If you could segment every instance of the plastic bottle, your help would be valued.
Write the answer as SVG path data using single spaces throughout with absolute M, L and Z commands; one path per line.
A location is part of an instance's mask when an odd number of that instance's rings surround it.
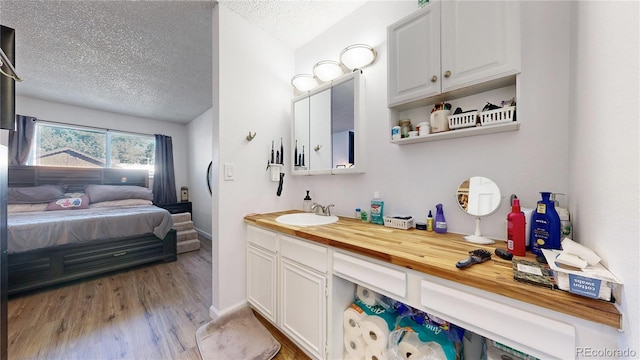
M 516 256 L 525 256 L 526 252 L 525 233 L 526 233 L 525 222 L 525 214 L 521 211 L 519 199 L 513 199 L 512 212 L 507 215 L 507 248 L 509 252 Z
M 559 207 L 559 201 L 556 199 L 557 195 L 566 195 L 562 193 L 551 193 L 550 198 L 553 203 L 558 214 L 560 219 L 561 230 L 560 241 L 561 241 L 566 237 L 572 238 L 572 226 L 570 220 L 570 215 L 568 209 Z
M 442 204 L 437 204 L 436 207 L 436 211 L 435 224 L 434 231 L 437 233 L 446 233 L 447 231 L 447 224 L 444 215 L 442 207 Z
M 356 208 L 355 211 L 355 218 L 357 219 L 361 219 L 361 210 L 360 208 Z
M 367 210 L 363 209 L 361 209 L 361 221 L 365 223 L 371 222 L 370 221 L 370 216 L 369 218 Z
M 564 208 L 556 207 L 556 210 L 559 216 L 560 221 L 561 231 L 560 239 L 562 240 L 567 237 L 572 238 L 572 226 L 570 220 L 570 215 L 568 210 Z
M 531 228 L 530 232 L 531 236 L 531 247 L 532 253 L 539 256 L 543 255 L 541 249 L 561 249 L 560 236 L 561 232 L 560 225 L 560 219 L 554 204 L 550 199 L 551 192 L 541 192 L 542 200 L 538 201 L 536 208 L 532 214 L 531 221 Z
M 373 196 L 371 203 L 371 208 L 370 212 L 371 216 L 371 224 L 377 224 L 384 225 L 383 213 L 384 203 L 380 198 L 379 191 L 374 191 Z
M 434 218 L 433 218 L 431 210 L 430 209 L 427 218 L 427 223 L 426 221 L 427 227 L 427 231 L 433 231 L 434 229 Z
M 303 200 L 303 211 L 307 212 L 311 212 L 312 200 L 309 194 L 310 190 L 306 190 L 306 195 L 304 199 Z

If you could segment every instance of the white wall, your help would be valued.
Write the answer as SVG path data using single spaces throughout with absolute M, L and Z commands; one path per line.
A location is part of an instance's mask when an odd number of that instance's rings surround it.
M 285 176 L 282 196 L 276 196 L 278 183 L 270 181 L 266 166 L 272 140 L 279 144 L 280 137 L 288 145 L 290 140 L 290 100 L 292 92 L 290 81 L 293 70 L 293 51 L 220 4 L 214 11 L 214 36 L 219 43 L 214 45 L 214 53 L 219 56 L 214 62 L 214 79 L 219 77 L 219 83 L 214 85 L 214 98 L 217 90 L 219 111 L 214 115 L 213 141 L 214 155 L 219 148 L 218 170 L 221 175 L 224 164 L 233 164 L 235 171 L 235 181 L 224 181 L 219 176 L 216 191 L 219 197 L 219 203 L 214 198 L 213 221 L 213 312 L 225 311 L 246 301 L 245 277 L 245 226 L 243 218 L 247 213 L 276 211 L 293 208 L 294 204 L 288 198 L 292 181 L 289 173 Z M 256 138 L 249 142 L 245 139 L 249 132 L 256 133 Z M 292 160 L 285 157 L 285 164 Z
M 296 193 L 301 200 L 305 189 L 310 189 L 314 201 L 335 204 L 335 213 L 352 217 L 354 207 L 367 207 L 374 190 L 379 190 L 385 203 L 385 213 L 408 214 L 421 218 L 437 203 L 443 203 L 450 232 L 473 233 L 473 220 L 458 209 L 453 194 L 461 179 L 474 175 L 486 176 L 494 180 L 506 195 L 516 193 L 526 207 L 534 207 L 541 191 L 565 193 L 559 200 L 561 206 L 570 208 L 575 222 L 576 240 L 583 242 L 600 253 L 613 271 L 625 280 L 625 292 L 621 299 L 626 332 L 620 335 L 613 328 L 594 325 L 591 334 L 581 333 L 581 343 L 603 343 L 620 348 L 628 346 L 638 351 L 638 162 L 638 33 L 637 2 L 624 5 L 598 2 L 579 3 L 577 16 L 578 25 L 573 36 L 577 38 L 577 50 L 572 59 L 572 31 L 571 20 L 575 5 L 570 2 L 522 2 L 522 73 L 518 82 L 518 118 L 522 123 L 520 131 L 400 146 L 389 143 L 389 112 L 386 107 L 386 26 L 414 11 L 415 2 L 368 2 L 350 16 L 296 51 L 296 73 L 309 72 L 314 62 L 325 59 L 336 59 L 340 50 L 351 43 L 369 43 L 378 50 L 378 60 L 370 67 L 363 70 L 366 81 L 366 132 L 368 167 L 364 175 L 302 177 L 296 183 Z M 505 239 L 504 220 L 509 210 L 506 201 L 497 213 L 481 220 L 484 235 Z M 573 106 L 569 106 L 574 90 L 578 95 Z M 301 209 L 301 201 L 296 201 L 296 207 Z M 573 142 L 570 159 L 569 142 Z
M 508 196 L 513 193 L 517 194 L 524 206 L 533 207 L 543 191 L 569 193 L 567 186 L 568 81 L 569 77 L 569 25 L 566 19 L 569 15 L 569 6 L 547 2 L 535 7 L 523 4 L 523 48 L 518 119 L 523 123 L 519 131 L 432 142 L 398 145 L 390 144 L 389 111 L 387 107 L 387 60 L 386 27 L 417 9 L 416 2 L 371 1 L 312 41 L 296 50 L 296 73 L 309 72 L 315 62 L 325 59 L 336 59 L 343 48 L 354 43 L 366 43 L 376 48 L 378 56 L 374 64 L 364 69 L 366 92 L 365 134 L 355 134 L 366 138 L 367 171 L 362 175 L 302 177 L 296 182 L 297 208 L 301 208 L 304 189 L 309 189 L 315 202 L 335 204 L 335 214 L 352 216 L 356 207 L 368 207 L 374 190 L 380 191 L 387 214 L 410 214 L 423 222 L 430 208 L 435 213 L 435 204 L 442 203 L 450 232 L 470 234 L 475 231 L 475 220 L 458 208 L 455 195 L 458 185 L 467 177 L 481 175 L 493 179 L 507 197 L 496 213 L 483 219 L 481 228 L 484 235 L 501 239 L 506 239 L 505 220 L 509 211 Z M 562 104 L 549 111 L 549 104 Z M 476 105 L 480 109 L 485 103 L 480 99 Z M 565 205 L 567 200 L 561 198 L 561 204 Z
M 569 184 L 573 195 L 570 208 L 575 234 L 582 243 L 596 251 L 610 270 L 624 282 L 623 295 L 617 299 L 623 310 L 624 332 L 620 337 L 618 348 L 623 349 L 628 348 L 640 353 L 639 274 L 639 198 L 639 98 L 639 2 L 576 2 L 573 31 L 572 91 L 569 140 L 570 170 Z
M 245 272 L 243 215 L 249 212 L 262 212 L 301 207 L 305 189 L 310 189 L 315 202 L 336 204 L 335 213 L 352 217 L 354 207 L 367 207 L 374 190 L 380 190 L 388 213 L 407 213 L 422 218 L 437 203 L 443 203 L 451 232 L 472 233 L 474 228 L 473 219 L 458 210 L 454 196 L 455 190 L 462 179 L 472 175 L 488 176 L 497 182 L 505 194 L 517 193 L 525 206 L 534 206 L 541 190 L 568 194 L 559 202 L 572 211 L 577 239 L 599 251 L 613 271 L 625 279 L 624 318 L 628 320 L 625 334 L 608 327 L 595 327 L 589 338 L 603 336 L 638 349 L 637 303 L 638 215 L 637 102 L 637 10 L 606 13 L 606 21 L 599 23 L 602 3 L 581 4 L 578 8 L 578 35 L 572 36 L 571 20 L 575 4 L 568 2 L 523 2 L 522 74 L 519 80 L 518 118 L 523 123 L 519 131 L 506 133 L 400 146 L 389 143 L 389 111 L 386 106 L 386 26 L 416 10 L 416 2 L 393 2 L 371 1 L 296 52 L 293 66 L 288 52 L 263 33 L 221 6 L 219 60 L 220 85 L 213 90 L 219 92 L 220 111 L 214 115 L 214 152 L 220 148 L 220 169 L 225 161 L 236 165 L 236 181 L 219 183 L 220 202 L 213 205 L 214 241 L 214 310 L 231 308 L 244 298 Z M 363 73 L 366 80 L 366 131 L 368 166 L 365 175 L 286 177 L 283 197 L 275 197 L 276 184 L 268 182 L 264 169 L 270 141 L 281 136 L 289 140 L 289 101 L 294 96 L 288 81 L 294 73 L 308 73 L 317 60 L 337 59 L 340 49 L 354 43 L 368 43 L 378 50 L 378 60 Z M 636 34 L 634 51 L 623 64 L 636 70 L 628 74 L 607 75 L 610 80 L 630 77 L 636 82 L 610 94 L 608 85 L 593 92 L 592 86 L 600 84 L 596 72 L 601 68 L 619 69 L 618 63 L 608 64 L 621 43 L 602 47 L 613 38 L 627 41 L 630 34 Z M 499 212 L 483 220 L 483 232 L 489 236 L 504 238 L 504 219 L 509 210 L 505 202 Z M 633 126 L 617 129 L 611 125 L 617 120 L 604 110 L 603 100 L 617 105 L 617 109 Z M 623 168 L 616 168 L 607 147 L 631 157 Z M 251 144 L 243 139 L 250 130 L 259 134 Z M 625 176 L 624 188 L 612 184 Z M 572 59 L 571 40 L 578 41 Z M 591 166 L 590 161 L 594 156 L 599 167 Z M 570 107 L 572 91 L 577 94 Z M 596 193 L 602 188 L 612 191 Z
M 70 124 L 96 127 L 117 130 L 153 135 L 160 134 L 171 136 L 173 141 L 174 165 L 176 188 L 176 193 L 179 200 L 179 188 L 188 184 L 187 147 L 186 127 L 185 125 L 150 119 L 130 116 L 47 101 L 21 96 L 16 96 L 16 113 L 35 117 L 40 119 Z
M 213 108 L 211 108 L 187 124 L 188 162 L 188 177 L 189 197 L 192 204 L 192 218 L 196 230 L 207 238 L 211 238 L 212 220 L 212 197 L 207 186 L 207 168 L 212 159 L 211 147 L 213 134 Z

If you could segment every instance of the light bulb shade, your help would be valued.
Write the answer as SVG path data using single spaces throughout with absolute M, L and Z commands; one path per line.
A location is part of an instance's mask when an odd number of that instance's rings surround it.
M 320 80 L 324 82 L 331 81 L 341 76 L 345 73 L 342 68 L 338 62 L 330 60 L 324 60 L 314 65 L 313 70 L 314 75 Z
M 297 90 L 302 92 L 307 91 L 317 86 L 318 83 L 314 76 L 309 74 L 297 74 L 291 79 L 291 83 Z
M 361 69 L 369 65 L 375 61 L 377 54 L 376 50 L 369 45 L 361 44 L 354 44 L 342 50 L 340 57 L 340 62 L 347 68 L 351 70 L 357 69 Z

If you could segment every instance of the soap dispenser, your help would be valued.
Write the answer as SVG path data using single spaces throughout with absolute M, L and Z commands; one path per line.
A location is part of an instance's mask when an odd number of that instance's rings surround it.
M 311 212 L 312 200 L 309 194 L 311 192 L 308 190 L 306 190 L 306 195 L 303 200 L 303 211 L 307 212 Z

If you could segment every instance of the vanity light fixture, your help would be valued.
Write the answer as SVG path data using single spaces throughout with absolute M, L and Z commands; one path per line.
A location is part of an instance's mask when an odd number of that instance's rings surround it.
M 340 58 L 340 62 L 347 68 L 351 70 L 361 69 L 371 64 L 375 61 L 377 54 L 376 50 L 370 46 L 365 44 L 355 44 L 347 47 L 341 51 Z
M 291 80 L 291 84 L 299 91 L 304 92 L 316 87 L 318 83 L 316 79 L 313 75 L 307 74 L 296 74 Z
M 343 75 L 344 72 L 341 66 L 337 61 L 329 60 L 321 61 L 314 65 L 313 70 L 314 75 L 321 81 L 326 82 L 333 80 Z
M 313 68 L 313 75 L 309 74 L 299 74 L 294 76 L 290 82 L 298 92 L 306 92 L 318 86 L 318 81 L 323 82 L 329 82 L 340 77 L 345 73 L 345 69 L 352 71 L 359 70 L 373 63 L 377 56 L 376 50 L 371 46 L 364 44 L 353 44 L 342 50 L 340 54 L 340 62 L 329 60 L 324 60 L 315 64 Z

